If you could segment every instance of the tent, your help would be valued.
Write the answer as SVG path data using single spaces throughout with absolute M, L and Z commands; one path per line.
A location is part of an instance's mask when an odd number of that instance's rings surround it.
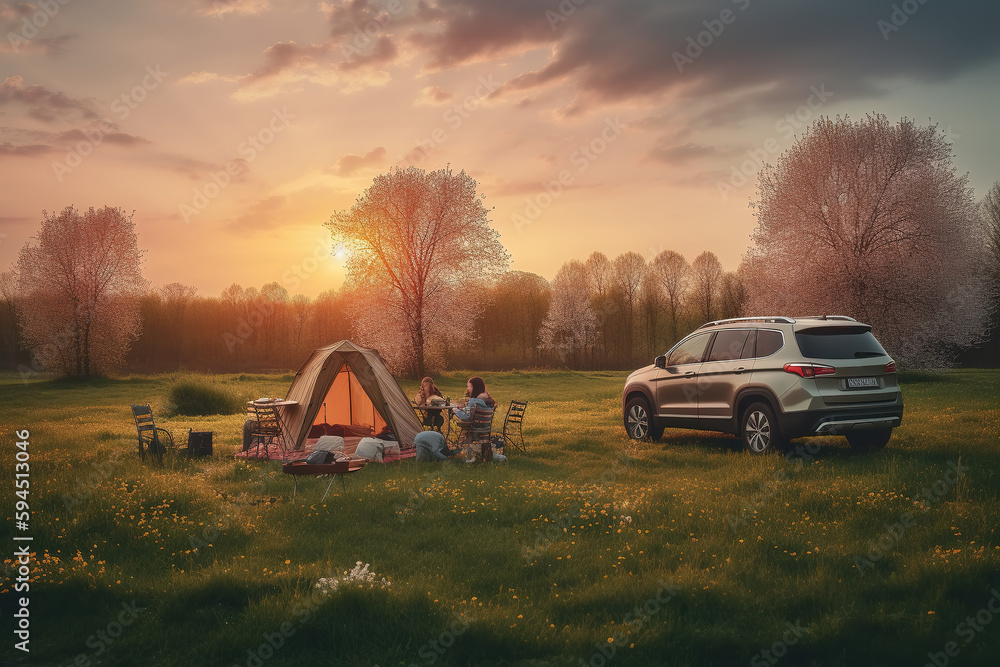
M 289 449 L 302 450 L 312 426 L 319 424 L 331 424 L 367 426 L 377 433 L 386 426 L 395 434 L 401 448 L 414 447 L 413 439 L 423 429 L 410 403 L 397 382 L 387 369 L 377 350 L 360 347 L 346 339 L 325 347 L 315 350 L 297 372 L 285 399 L 296 401 L 295 405 L 279 407 L 286 431 L 295 442 L 287 444 Z

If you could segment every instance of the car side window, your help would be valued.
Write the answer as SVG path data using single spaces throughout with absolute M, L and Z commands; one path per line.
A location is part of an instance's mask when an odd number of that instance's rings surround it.
M 711 333 L 706 333 L 694 336 L 681 344 L 670 353 L 667 362 L 667 366 L 674 366 L 700 362 L 711 338 Z
M 780 331 L 762 329 L 758 330 L 755 357 L 760 358 L 769 356 L 773 354 L 783 347 L 783 337 Z
M 733 329 L 719 331 L 715 338 L 710 355 L 707 361 L 724 361 L 740 359 L 748 333 L 748 330 Z

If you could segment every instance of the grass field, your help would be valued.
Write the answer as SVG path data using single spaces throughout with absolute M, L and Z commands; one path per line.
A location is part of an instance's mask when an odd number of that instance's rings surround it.
M 905 420 L 884 452 L 859 456 L 838 436 L 796 441 L 790 454 L 753 457 L 738 450 L 738 440 L 694 431 L 668 431 L 660 442 L 632 443 L 621 426 L 622 372 L 520 372 L 488 374 L 486 380 L 497 400 L 528 399 L 525 429 L 528 455 L 512 455 L 507 465 L 371 464 L 318 504 L 326 481 L 302 479 L 297 497 L 277 463 L 239 462 L 228 456 L 240 442 L 243 416 L 166 417 L 171 376 L 135 377 L 82 384 L 1 376 L 5 575 L 0 596 L 7 629 L 20 596 L 30 596 L 30 665 L 468 665 L 925 665 L 996 665 L 1000 646 L 1000 372 L 970 370 L 910 379 L 904 386 Z M 151 402 L 158 421 L 183 442 L 188 429 L 215 431 L 215 457 L 191 461 L 180 458 L 161 470 L 139 461 L 129 403 Z M 30 527 L 14 530 L 15 430 L 30 430 Z M 214 377 L 244 395 L 284 395 L 291 376 Z M 16 535 L 31 535 L 30 593 L 14 593 Z M 341 578 L 360 561 L 377 575 L 372 583 L 342 582 L 337 590 L 315 588 L 320 579 Z M 467 374 L 448 373 L 438 382 L 444 393 L 460 396 Z M 24 659 L 8 629 L 0 653 L 0 662 Z

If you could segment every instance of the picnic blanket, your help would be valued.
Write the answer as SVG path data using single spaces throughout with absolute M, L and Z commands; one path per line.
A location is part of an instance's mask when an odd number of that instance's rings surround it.
M 273 444 L 257 447 L 252 445 L 247 451 L 238 451 L 234 454 L 234 458 L 253 460 L 295 461 L 305 459 L 313 450 L 319 438 L 307 438 L 302 450 L 294 450 L 283 452 L 279 445 Z M 415 447 L 409 448 L 401 448 L 399 454 L 384 453 L 382 460 L 383 464 L 417 457 Z M 344 436 L 344 453 L 348 455 L 354 454 L 362 437 L 356 436 Z

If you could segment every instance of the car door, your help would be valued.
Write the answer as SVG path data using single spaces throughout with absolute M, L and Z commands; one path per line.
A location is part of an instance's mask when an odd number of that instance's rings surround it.
M 699 369 L 697 381 L 698 395 L 698 417 L 703 420 L 729 420 L 732 416 L 736 393 L 749 382 L 752 360 L 743 358 L 743 353 L 750 333 L 750 329 L 725 329 L 717 332 L 709 352 Z
M 666 361 L 666 366 L 656 377 L 656 389 L 657 415 L 666 418 L 697 418 L 698 410 L 697 376 L 704 355 L 714 333 L 707 332 L 700 334 L 695 334 L 678 344 L 669 354 Z

